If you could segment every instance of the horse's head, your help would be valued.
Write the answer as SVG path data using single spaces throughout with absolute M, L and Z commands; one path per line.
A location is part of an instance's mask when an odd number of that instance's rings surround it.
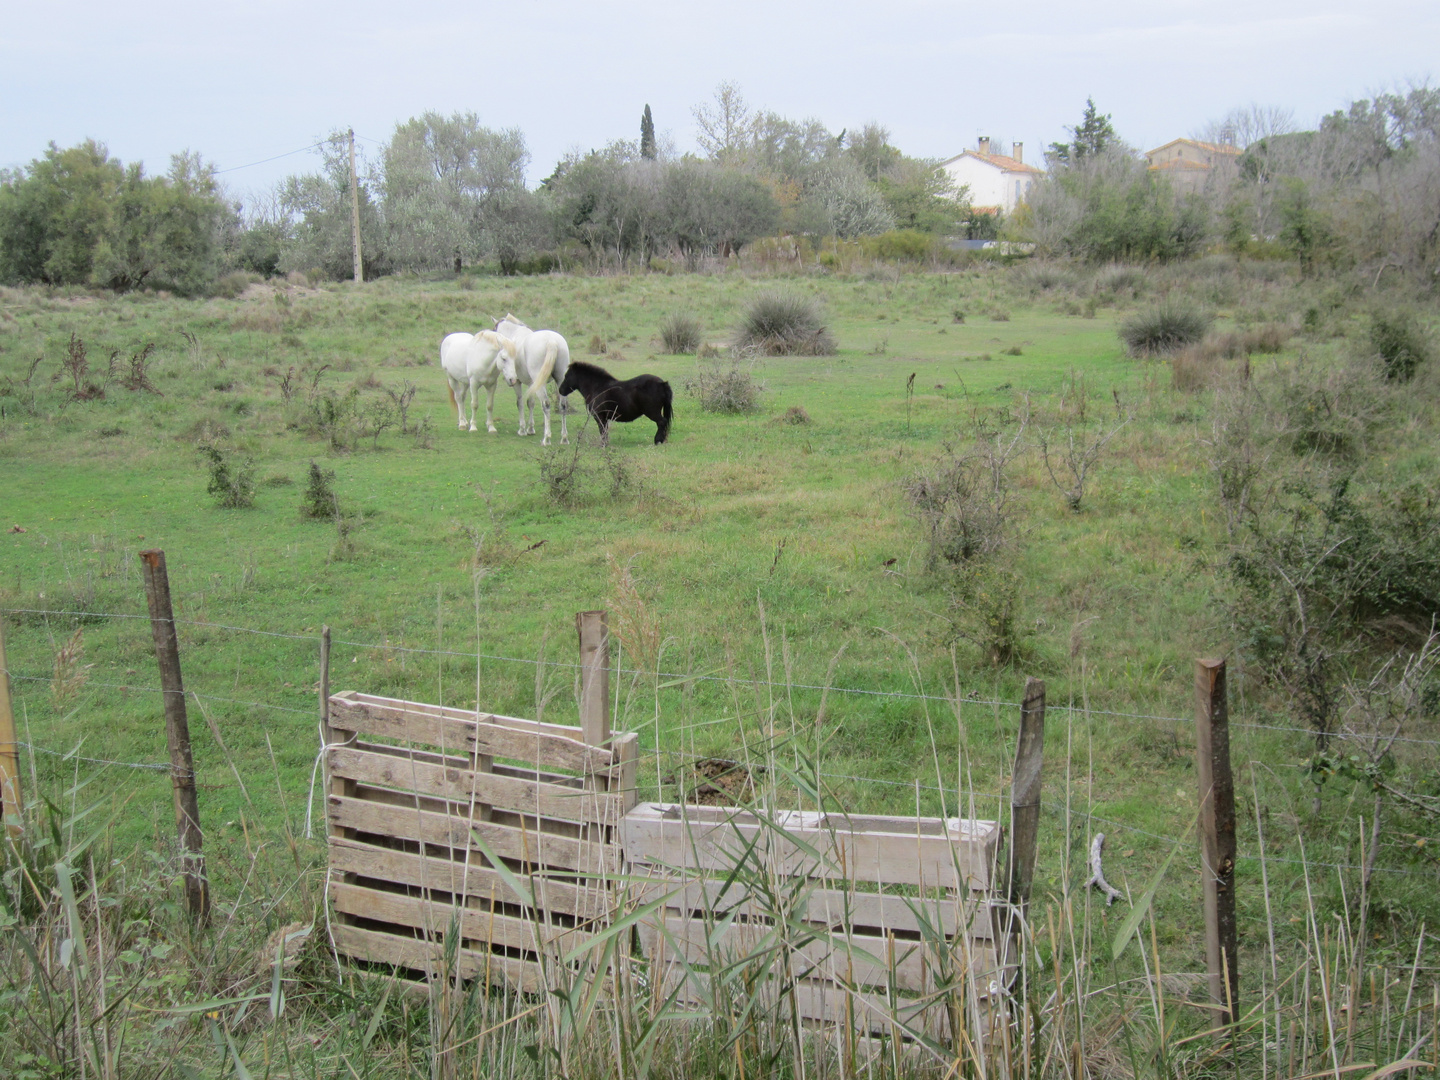
M 501 337 L 499 349 L 497 355 L 497 362 L 501 375 L 505 380 L 508 386 L 513 387 L 518 384 L 516 365 L 517 356 L 515 343 L 507 338 Z
M 566 372 L 565 376 L 561 381 L 558 390 L 559 395 L 563 397 L 579 389 L 574 366 L 572 365 Z

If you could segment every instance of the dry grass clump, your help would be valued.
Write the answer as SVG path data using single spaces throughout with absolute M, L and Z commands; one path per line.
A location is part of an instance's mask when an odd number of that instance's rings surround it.
M 660 325 L 659 331 L 665 352 L 672 354 L 688 354 L 697 352 L 701 346 L 702 336 L 702 327 L 699 318 L 689 311 L 676 310 L 665 316 Z
M 1277 324 L 1270 323 L 1243 331 L 1235 331 L 1209 336 L 1202 341 L 1179 350 L 1171 356 L 1172 387 L 1181 392 L 1195 392 L 1238 380 L 1247 381 L 1250 375 L 1249 357 L 1253 354 L 1271 354 L 1281 352 L 1289 337 L 1289 330 Z
M 703 411 L 735 414 L 752 412 L 758 409 L 764 385 L 753 373 L 753 365 L 733 356 L 726 360 L 718 358 L 699 359 L 692 374 L 685 382 L 686 391 L 694 396 Z
M 810 356 L 835 355 L 838 346 L 825 323 L 821 303 L 816 299 L 781 290 L 761 292 L 748 305 L 732 343 L 736 349 L 751 350 L 763 355 L 790 356 Z
M 1119 334 L 1131 356 L 1142 357 L 1170 354 L 1202 341 L 1213 320 L 1209 314 L 1182 300 L 1168 298 L 1159 304 L 1135 314 L 1120 325 Z

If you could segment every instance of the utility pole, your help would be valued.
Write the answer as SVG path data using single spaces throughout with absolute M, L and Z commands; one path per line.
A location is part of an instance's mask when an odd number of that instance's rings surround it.
M 363 283 L 363 268 L 360 233 L 360 221 L 358 199 L 358 181 L 355 158 L 355 139 L 352 127 L 348 132 L 349 162 L 352 203 L 352 234 L 354 282 Z

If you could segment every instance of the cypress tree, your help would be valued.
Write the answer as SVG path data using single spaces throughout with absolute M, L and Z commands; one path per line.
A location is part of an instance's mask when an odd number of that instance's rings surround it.
M 640 152 L 643 159 L 654 160 L 657 156 L 656 138 L 651 109 L 648 103 L 644 107 L 641 122 Z

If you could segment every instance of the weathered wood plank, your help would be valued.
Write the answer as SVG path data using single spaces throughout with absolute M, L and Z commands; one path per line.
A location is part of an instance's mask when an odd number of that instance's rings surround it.
M 443 957 L 443 944 L 401 937 L 345 925 L 332 927 L 337 951 L 351 958 L 403 967 L 433 975 L 438 973 Z M 455 958 L 460 977 L 466 980 L 488 977 L 491 983 L 503 983 L 527 994 L 545 990 L 542 972 L 538 962 L 518 959 L 498 954 L 461 949 Z
M 458 862 L 372 846 L 334 837 L 330 844 L 330 867 L 332 872 L 351 873 L 364 877 L 454 894 L 463 894 L 487 900 L 492 894 L 504 903 L 528 905 L 526 898 L 511 891 L 501 875 L 487 866 Z M 608 917 L 616 904 L 615 898 L 602 886 L 535 876 L 522 879 L 523 886 L 534 889 L 536 904 L 543 909 L 574 915 L 582 920 Z
M 952 819 L 911 819 L 789 811 L 775 813 L 773 827 L 747 812 L 732 809 L 648 803 L 631 808 L 622 822 L 622 841 L 629 860 L 727 872 L 744 849 L 753 842 L 756 858 L 781 873 L 847 876 L 866 882 L 980 890 L 989 888 L 1000 831 L 997 823 Z
M 344 747 L 331 750 L 330 765 L 332 776 L 454 801 L 484 803 L 496 808 L 578 822 L 618 823 L 623 813 L 619 796 L 603 792 L 574 789 L 530 780 L 439 765 L 399 753 L 383 753 L 356 747 Z
M 621 872 L 622 862 L 619 846 L 500 824 L 477 817 L 469 821 L 460 813 L 446 813 L 367 800 L 332 796 L 329 800 L 330 820 L 336 827 L 452 848 L 480 852 L 471 833 L 478 834 L 498 856 L 529 864 L 540 870 L 547 868 L 578 870 L 612 878 Z
M 789 990 L 801 1018 L 829 1024 L 852 1025 L 855 1030 L 906 1036 L 919 1030 L 934 1038 L 949 1040 L 949 1013 L 941 1000 L 896 997 L 892 1002 L 882 993 L 848 991 L 826 980 L 799 979 L 791 983 Z M 688 972 L 678 962 L 666 963 L 661 992 L 667 996 L 680 987 L 679 1000 L 704 1005 L 711 1001 L 711 976 L 698 971 Z M 774 1008 L 778 981 L 773 981 L 760 992 L 767 1007 Z M 904 1032 L 896 1025 L 902 1025 L 909 1030 Z
M 990 940 L 995 934 L 989 904 L 973 897 L 923 898 L 816 888 L 805 893 L 796 909 L 789 913 L 792 919 L 840 929 L 848 925 L 853 930 L 913 934 L 921 933 L 921 915 L 928 928 L 951 938 L 963 928 L 972 938 Z M 692 880 L 679 890 L 672 870 L 632 863 L 629 868 L 631 899 L 639 905 L 667 894 L 674 894 L 666 906 L 677 911 L 702 912 L 724 915 L 736 907 L 742 916 L 765 917 L 763 907 L 750 902 L 747 888 L 737 881 L 722 893 L 721 882 L 712 878 Z
M 470 907 L 457 909 L 450 904 L 366 887 L 337 882 L 331 885 L 330 894 L 337 912 L 375 921 L 416 928 L 439 936 L 448 932 L 452 918 L 458 909 L 461 937 L 474 949 L 486 944 L 536 952 L 543 948 L 558 956 L 593 937 L 593 933 L 582 928 L 559 926 Z
M 786 947 L 793 976 L 836 980 L 853 985 L 889 987 L 892 972 L 898 989 L 917 993 L 933 991 L 940 982 L 941 958 L 929 953 L 924 943 L 855 934 L 825 934 L 796 947 Z M 735 922 L 723 928 L 707 927 L 704 921 L 668 915 L 662 922 L 659 918 L 643 919 L 638 928 L 643 953 L 648 957 L 656 957 L 662 925 L 665 935 L 664 953 L 682 955 L 690 962 L 709 966 L 732 963 L 778 943 L 768 936 L 773 927 L 757 923 Z M 967 987 L 973 978 L 985 993 L 998 968 L 994 949 L 986 946 L 965 947 L 962 939 L 955 944 L 953 956 L 946 960 L 951 970 L 947 982 L 962 981 Z M 770 954 L 777 965 L 782 958 L 777 948 Z
M 486 713 L 476 714 L 393 700 L 353 694 L 331 696 L 331 726 L 365 735 L 425 744 L 454 752 L 482 754 L 540 766 L 565 769 L 584 774 L 610 771 L 616 759 L 611 749 L 587 746 L 578 739 L 579 730 L 550 725 L 517 727 L 520 722 Z

